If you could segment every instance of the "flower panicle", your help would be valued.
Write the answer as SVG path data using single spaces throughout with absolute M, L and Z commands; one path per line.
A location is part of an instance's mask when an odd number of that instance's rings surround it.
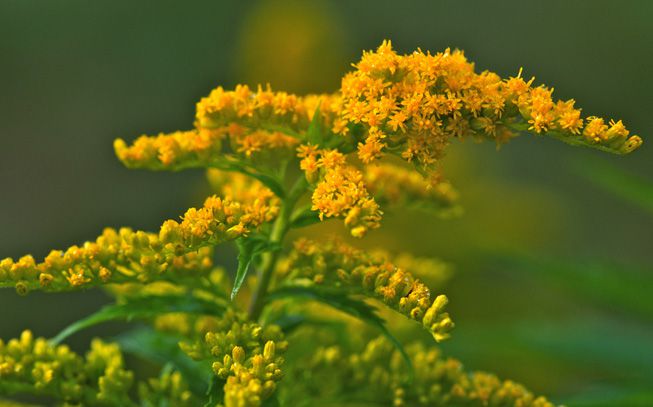
M 607 125 L 603 119 L 591 116 L 584 119 L 573 101 L 554 101 L 552 97 L 553 90 L 544 86 L 533 86 L 534 80 L 525 81 L 520 75 L 506 79 L 488 71 L 477 73 L 462 51 L 450 49 L 434 54 L 418 50 L 408 55 L 399 55 L 393 50 L 390 41 L 386 41 L 374 52 L 365 52 L 353 71 L 344 76 L 340 92 L 342 97 L 341 106 L 337 120 L 343 123 L 341 134 L 358 127 L 364 129 L 365 136 L 358 146 L 358 156 L 364 162 L 371 162 L 381 157 L 388 146 L 400 151 L 402 157 L 428 169 L 435 168 L 452 138 L 470 137 L 493 140 L 501 144 L 525 130 L 538 134 L 546 134 L 571 144 L 595 147 L 615 153 L 629 153 L 641 145 L 642 141 L 638 136 L 631 136 L 621 121 L 610 121 Z
M 419 50 L 407 55 L 396 54 L 389 41 L 384 41 L 375 52 L 365 52 L 353 71 L 344 76 L 339 91 L 331 94 L 301 96 L 272 90 L 269 86 L 252 89 L 245 85 L 237 85 L 233 91 L 218 87 L 197 103 L 195 129 L 150 137 L 141 136 L 130 147 L 121 139 L 116 140 L 115 149 L 119 158 L 128 166 L 156 169 L 179 169 L 195 166 L 209 166 L 223 155 L 221 151 L 225 137 L 229 137 L 232 151 L 247 159 L 260 152 L 280 148 L 290 150 L 298 144 L 308 144 L 307 130 L 319 105 L 320 119 L 328 130 L 331 139 L 351 140 L 362 162 L 368 164 L 382 157 L 388 150 L 434 173 L 452 138 L 470 137 L 503 143 L 525 131 L 547 135 L 575 145 L 584 145 L 623 154 L 633 151 L 642 144 L 641 138 L 630 133 L 622 122 L 590 116 L 584 118 L 573 100 L 553 100 L 552 89 L 523 78 L 521 69 L 516 76 L 505 79 L 490 71 L 477 73 L 462 51 L 449 49 L 433 54 Z
M 175 170 L 185 168 L 210 165 L 221 153 L 223 140 L 225 136 L 223 129 L 214 130 L 204 129 L 195 129 L 187 131 L 179 131 L 167 134 L 161 133 L 155 136 L 142 135 L 129 145 L 121 138 L 114 140 L 114 148 L 116 155 L 123 164 L 129 168 L 145 168 L 153 170 Z
M 300 161 L 299 166 L 313 186 L 312 202 L 321 219 L 333 217 L 342 218 L 353 236 L 362 237 L 370 230 L 379 227 L 382 213 L 379 204 L 384 198 L 390 205 L 404 200 L 430 202 L 453 210 L 441 213 L 454 214 L 460 211 L 455 204 L 457 194 L 450 184 L 439 179 L 439 165 L 452 139 L 470 137 L 504 143 L 524 131 L 546 135 L 574 145 L 583 145 L 621 154 L 630 153 L 642 144 L 641 138 L 631 135 L 622 122 L 592 116 L 583 118 L 574 100 L 556 101 L 552 98 L 553 89 L 534 85 L 534 79 L 524 80 L 521 70 L 515 77 L 504 79 L 495 73 L 487 71 L 477 73 L 462 51 L 449 49 L 435 54 L 418 50 L 408 55 L 397 54 L 389 41 L 384 41 L 376 51 L 364 53 L 354 70 L 343 77 L 340 90 L 333 94 L 300 96 L 260 86 L 255 90 L 240 84 L 233 91 L 218 87 L 196 104 L 195 129 L 150 137 L 141 136 L 130 147 L 121 138 L 115 141 L 115 151 L 128 167 L 177 170 L 192 167 L 215 167 L 233 170 L 241 165 L 259 166 L 255 172 L 266 172 L 261 158 L 288 160 L 296 148 Z M 368 166 L 383 157 L 389 151 L 414 164 L 419 173 L 426 175 L 431 188 L 423 188 L 416 176 L 385 165 L 375 168 Z M 364 167 L 363 172 L 345 161 L 354 150 Z M 268 154 L 283 151 L 283 157 Z
M 214 195 L 208 197 L 201 208 L 190 208 L 182 217 L 181 221 L 169 220 L 163 223 L 159 235 L 162 242 L 167 245 L 172 245 L 180 251 L 191 251 L 207 245 L 213 245 L 238 238 L 257 228 L 263 224 L 272 220 L 279 214 L 279 201 L 269 189 L 262 187 L 255 190 L 258 196 L 254 199 L 242 203 L 228 197 L 224 198 Z
M 258 158 L 264 151 L 284 151 L 290 153 L 290 155 L 300 141 L 296 138 L 287 135 L 279 131 L 274 131 L 258 130 L 247 133 L 243 132 L 235 133 L 230 133 L 231 149 L 242 157 L 246 159 Z
M 42 263 L 37 263 L 31 255 L 21 257 L 17 262 L 8 257 L 0 262 L 0 286 L 14 285 L 19 293 L 25 294 L 33 290 L 58 291 L 92 287 L 103 284 L 137 282 L 144 283 L 159 280 L 175 280 L 189 275 L 208 274 L 212 268 L 212 246 L 244 236 L 264 223 L 274 219 L 278 212 L 277 199 L 269 190 L 261 188 L 257 198 L 244 204 L 233 200 L 210 196 L 201 208 L 189 208 L 180 222 L 172 220 L 164 222 L 158 234 L 123 228 L 116 230 L 108 227 L 94 242 L 87 242 L 80 246 L 73 246 L 64 251 L 52 250 Z
M 430 289 L 409 272 L 388 261 L 387 257 L 368 253 L 337 240 L 320 243 L 306 239 L 300 239 L 295 242 L 294 249 L 281 265 L 279 272 L 288 281 L 300 278 L 312 280 L 316 284 L 323 284 L 341 287 L 368 295 L 379 300 L 392 309 L 422 324 L 433 336 L 437 342 L 448 338 L 454 324 L 448 313 L 444 311 L 448 301 L 446 295 L 439 295 L 432 299 Z
M 277 386 L 277 382 L 284 376 L 281 369 L 284 363 L 283 355 L 288 345 L 279 327 L 272 325 L 263 327 L 254 322 L 250 322 L 241 314 L 229 310 L 216 325 L 214 331 L 207 332 L 203 338 L 192 343 L 181 342 L 182 350 L 194 359 L 213 359 L 212 368 L 216 376 L 224 382 L 224 405 L 228 407 L 237 406 L 256 407 L 273 394 Z
M 413 405 L 457 406 L 461 405 L 497 407 L 509 405 L 529 407 L 555 407 L 547 399 L 535 395 L 522 386 L 511 381 L 502 381 L 493 375 L 481 372 L 467 373 L 459 361 L 451 358 L 443 359 L 438 348 L 425 349 L 422 344 L 416 343 L 408 346 L 406 350 L 413 363 L 414 381 L 408 386 L 408 372 L 400 354 L 383 336 L 368 342 L 362 352 L 351 351 L 340 346 L 319 346 L 308 361 L 294 365 L 287 375 L 304 374 L 304 382 L 311 384 L 329 380 L 330 386 L 311 386 L 309 391 L 313 397 L 328 397 L 333 394 L 354 394 L 379 403 L 391 404 L 398 407 Z
M 133 373 L 124 369 L 124 362 L 118 346 L 95 339 L 91 344 L 91 348 L 84 358 L 72 352 L 66 345 L 53 346 L 44 338 L 35 338 L 30 331 L 24 331 L 18 339 L 13 339 L 5 343 L 0 340 L 0 391 L 4 394 L 27 393 L 37 395 L 45 395 L 70 404 L 93 405 L 128 406 L 136 405 L 129 398 L 127 394 L 133 383 Z
M 279 128 L 295 133 L 303 134 L 308 127 L 319 105 L 323 121 L 328 125 L 333 121 L 334 113 L 339 107 L 339 95 L 314 95 L 300 96 L 284 92 L 278 92 L 272 91 L 269 85 L 265 87 L 259 85 L 255 92 L 246 85 L 237 85 L 233 91 L 226 90 L 221 87 L 214 89 L 208 96 L 201 99 L 196 106 L 196 128 L 213 129 L 236 125 L 255 130 L 274 128 Z
M 336 150 L 328 149 L 318 149 L 308 145 L 299 148 L 298 155 L 301 159 L 300 167 L 304 172 L 308 181 L 314 185 L 312 196 L 312 210 L 318 211 L 321 221 L 325 218 L 344 218 L 345 225 L 353 237 L 362 237 L 371 229 L 379 228 L 382 213 L 379 206 L 366 188 L 361 171 L 351 165 L 347 164 L 345 155 Z
M 207 168 L 227 165 L 234 160 L 246 161 L 256 158 L 263 152 L 274 152 L 285 151 L 290 155 L 300 140 L 278 131 L 250 130 L 236 124 L 232 124 L 228 127 L 217 129 L 207 129 L 203 128 L 186 131 L 179 131 L 167 134 L 163 133 L 155 136 L 140 135 L 130 146 L 122 139 L 115 139 L 114 144 L 114 150 L 120 161 L 128 168 L 175 171 L 190 168 Z
M 13 285 L 21 295 L 33 290 L 56 291 L 64 291 L 91 287 L 104 284 L 138 282 L 142 283 L 192 274 L 204 274 L 209 272 L 212 267 L 212 248 L 204 247 L 199 250 L 180 253 L 175 251 L 174 247 L 164 244 L 158 234 L 135 231 L 129 228 L 113 229 L 107 227 L 95 241 L 73 246 L 64 251 L 54 250 L 47 255 L 43 262 L 37 263 L 31 255 L 22 256 L 17 262 L 8 257 L 0 261 L 0 285 L 5 286 Z

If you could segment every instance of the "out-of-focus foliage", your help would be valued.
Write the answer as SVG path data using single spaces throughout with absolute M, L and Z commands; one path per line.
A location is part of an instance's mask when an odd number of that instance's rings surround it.
M 28 248 L 42 258 L 50 246 L 68 246 L 94 237 L 104 226 L 129 224 L 145 230 L 158 227 L 161 218 L 176 217 L 186 207 L 200 204 L 199 174 L 177 174 L 171 177 L 117 171 L 106 148 L 114 137 L 182 128 L 188 123 L 193 102 L 213 83 L 260 82 L 303 94 L 335 89 L 338 77 L 358 53 L 391 36 L 398 50 L 464 48 L 480 69 L 493 68 L 505 77 L 517 75 L 519 67 L 556 87 L 556 95 L 576 98 L 587 114 L 615 113 L 643 133 L 653 125 L 646 107 L 652 84 L 648 77 L 653 59 L 645 50 L 652 39 L 648 24 L 653 11 L 647 2 L 550 2 L 541 5 L 510 2 L 501 5 L 417 2 L 401 6 L 382 2 L 338 2 L 313 5 L 290 1 L 198 3 L 185 9 L 164 0 L 154 9 L 126 1 L 83 6 L 74 2 L 52 4 L 2 3 L 0 45 L 6 58 L 0 69 L 0 80 L 7 98 L 2 98 L 0 179 L 6 192 L 0 204 L 1 244 L 7 255 L 19 256 Z M 409 251 L 425 256 L 439 255 L 456 266 L 454 277 L 443 288 L 441 279 L 427 284 L 456 298 L 449 307 L 457 323 L 455 340 L 443 344 L 445 354 L 457 355 L 470 369 L 492 370 L 504 377 L 517 377 L 530 388 L 568 406 L 650 405 L 653 380 L 650 365 L 651 260 L 650 173 L 651 153 L 647 146 L 626 161 L 562 147 L 554 143 L 523 138 L 495 153 L 492 145 L 456 145 L 444 160 L 447 177 L 454 181 L 464 215 L 441 221 L 417 211 L 386 207 L 383 227 L 371 234 L 362 247 L 391 247 L 393 252 Z M 3 308 L 15 310 L 15 317 L 0 323 L 0 337 L 15 337 L 28 325 L 41 334 L 55 335 L 60 326 L 82 317 L 107 300 L 96 291 L 54 297 L 31 294 L 29 310 L 7 291 L 0 299 Z M 171 332 L 167 347 L 146 335 L 120 345 L 157 365 L 164 365 L 179 339 Z M 83 353 L 92 334 L 114 334 L 122 327 L 98 327 L 69 338 L 74 347 Z M 389 327 L 404 343 L 425 334 L 418 327 L 389 320 Z M 333 223 L 310 226 L 305 233 L 338 233 L 342 226 Z M 218 248 L 217 262 L 236 269 L 229 249 Z M 185 369 L 185 375 L 194 372 L 203 386 L 211 367 Z M 159 328 L 175 326 L 180 320 L 171 314 L 157 322 Z M 201 315 L 184 322 L 186 328 L 207 323 Z M 161 376 L 161 387 L 174 382 L 172 376 Z M 237 147 L 252 149 L 246 138 L 240 138 Z M 245 283 L 242 296 L 250 295 Z M 231 287 L 222 284 L 226 296 Z

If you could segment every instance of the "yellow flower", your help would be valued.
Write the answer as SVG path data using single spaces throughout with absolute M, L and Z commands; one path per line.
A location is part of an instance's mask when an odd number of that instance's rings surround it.
M 381 157 L 382 155 L 382 151 L 387 145 L 381 141 L 386 137 L 377 127 L 370 127 L 369 134 L 364 143 L 358 143 L 358 156 L 363 163 L 367 164 Z

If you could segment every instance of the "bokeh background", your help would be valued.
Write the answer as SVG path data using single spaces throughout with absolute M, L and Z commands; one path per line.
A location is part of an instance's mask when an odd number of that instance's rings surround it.
M 369 237 L 367 244 L 442 258 L 455 266 L 455 275 L 446 288 L 457 325 L 453 338 L 442 346 L 448 354 L 460 358 L 468 368 L 488 370 L 524 383 L 534 391 L 571 406 L 653 406 L 653 193 L 653 147 L 646 137 L 653 126 L 652 104 L 653 86 L 653 2 L 647 1 L 385 1 L 170 1 L 56 1 L 0 0 L 0 257 L 32 253 L 41 259 L 52 248 L 64 248 L 96 237 L 104 226 L 126 226 L 155 231 L 163 219 L 176 218 L 187 207 L 199 203 L 207 190 L 202 172 L 152 173 L 125 170 L 112 155 L 112 139 L 191 127 L 195 102 L 217 85 L 271 83 L 274 89 L 305 93 L 334 91 L 352 62 L 387 38 L 404 54 L 418 48 L 436 51 L 449 47 L 463 48 L 479 70 L 490 69 L 504 76 L 515 75 L 522 66 L 525 74 L 553 87 L 558 98 L 575 98 L 585 114 L 621 118 L 632 131 L 644 137 L 645 145 L 631 156 L 619 157 L 563 145 L 553 140 L 529 136 L 518 138 L 497 152 L 494 144 L 455 144 L 445 162 L 446 174 L 462 193 L 465 216 L 444 221 L 413 212 L 389 214 L 383 227 Z M 99 291 L 59 295 L 32 294 L 24 299 L 7 289 L 0 293 L 0 338 L 11 338 L 29 326 L 37 335 L 52 336 L 69 323 L 98 309 L 108 299 Z M 102 326 L 72 337 L 70 343 L 85 350 L 90 336 L 115 332 L 120 326 Z

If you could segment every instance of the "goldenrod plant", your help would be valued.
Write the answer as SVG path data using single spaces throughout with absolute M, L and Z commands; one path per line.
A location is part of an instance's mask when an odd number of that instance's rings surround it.
M 354 242 L 382 225 L 383 212 L 413 207 L 434 215 L 459 216 L 458 193 L 447 178 L 440 162 L 452 140 L 469 138 L 502 144 L 523 133 L 553 138 L 571 144 L 625 155 L 640 147 L 642 140 L 628 131 L 622 122 L 582 115 L 574 100 L 555 101 L 551 89 L 519 74 L 505 79 L 489 71 L 477 73 L 462 51 L 449 49 L 433 54 L 419 50 L 400 56 L 386 40 L 374 52 L 365 52 L 353 71 L 344 76 L 340 90 L 332 94 L 302 96 L 272 90 L 270 86 L 218 88 L 197 103 L 193 129 L 142 137 L 129 142 L 117 138 L 114 145 L 119 160 L 128 168 L 173 171 L 203 167 L 214 192 L 200 207 L 188 209 L 179 220 L 166 220 L 157 232 L 105 229 L 96 240 L 52 252 L 39 262 L 29 255 L 0 261 L 0 287 L 14 287 L 21 296 L 34 291 L 56 292 L 102 288 L 116 301 L 65 329 L 53 339 L 35 338 L 30 331 L 0 344 L 0 394 L 8 397 L 29 394 L 63 405 L 156 406 L 392 405 L 397 406 L 553 406 L 545 397 L 534 395 L 523 386 L 487 373 L 465 371 L 459 361 L 444 355 L 434 344 L 451 337 L 455 319 L 447 311 L 448 297 L 439 291 L 451 274 L 448 263 L 385 250 L 362 250 Z M 69 336 L 92 325 L 114 320 L 139 321 L 138 327 L 111 342 L 95 339 L 85 357 L 75 353 L 62 343 Z M 123 350 L 160 364 L 159 377 L 141 379 L 125 366 Z M 396 319 L 402 318 L 424 329 L 429 340 L 398 340 Z M 238 249 L 236 270 L 226 270 L 214 255 L 214 247 L 231 243 Z M 309 226 L 339 218 L 350 237 L 327 236 Z

